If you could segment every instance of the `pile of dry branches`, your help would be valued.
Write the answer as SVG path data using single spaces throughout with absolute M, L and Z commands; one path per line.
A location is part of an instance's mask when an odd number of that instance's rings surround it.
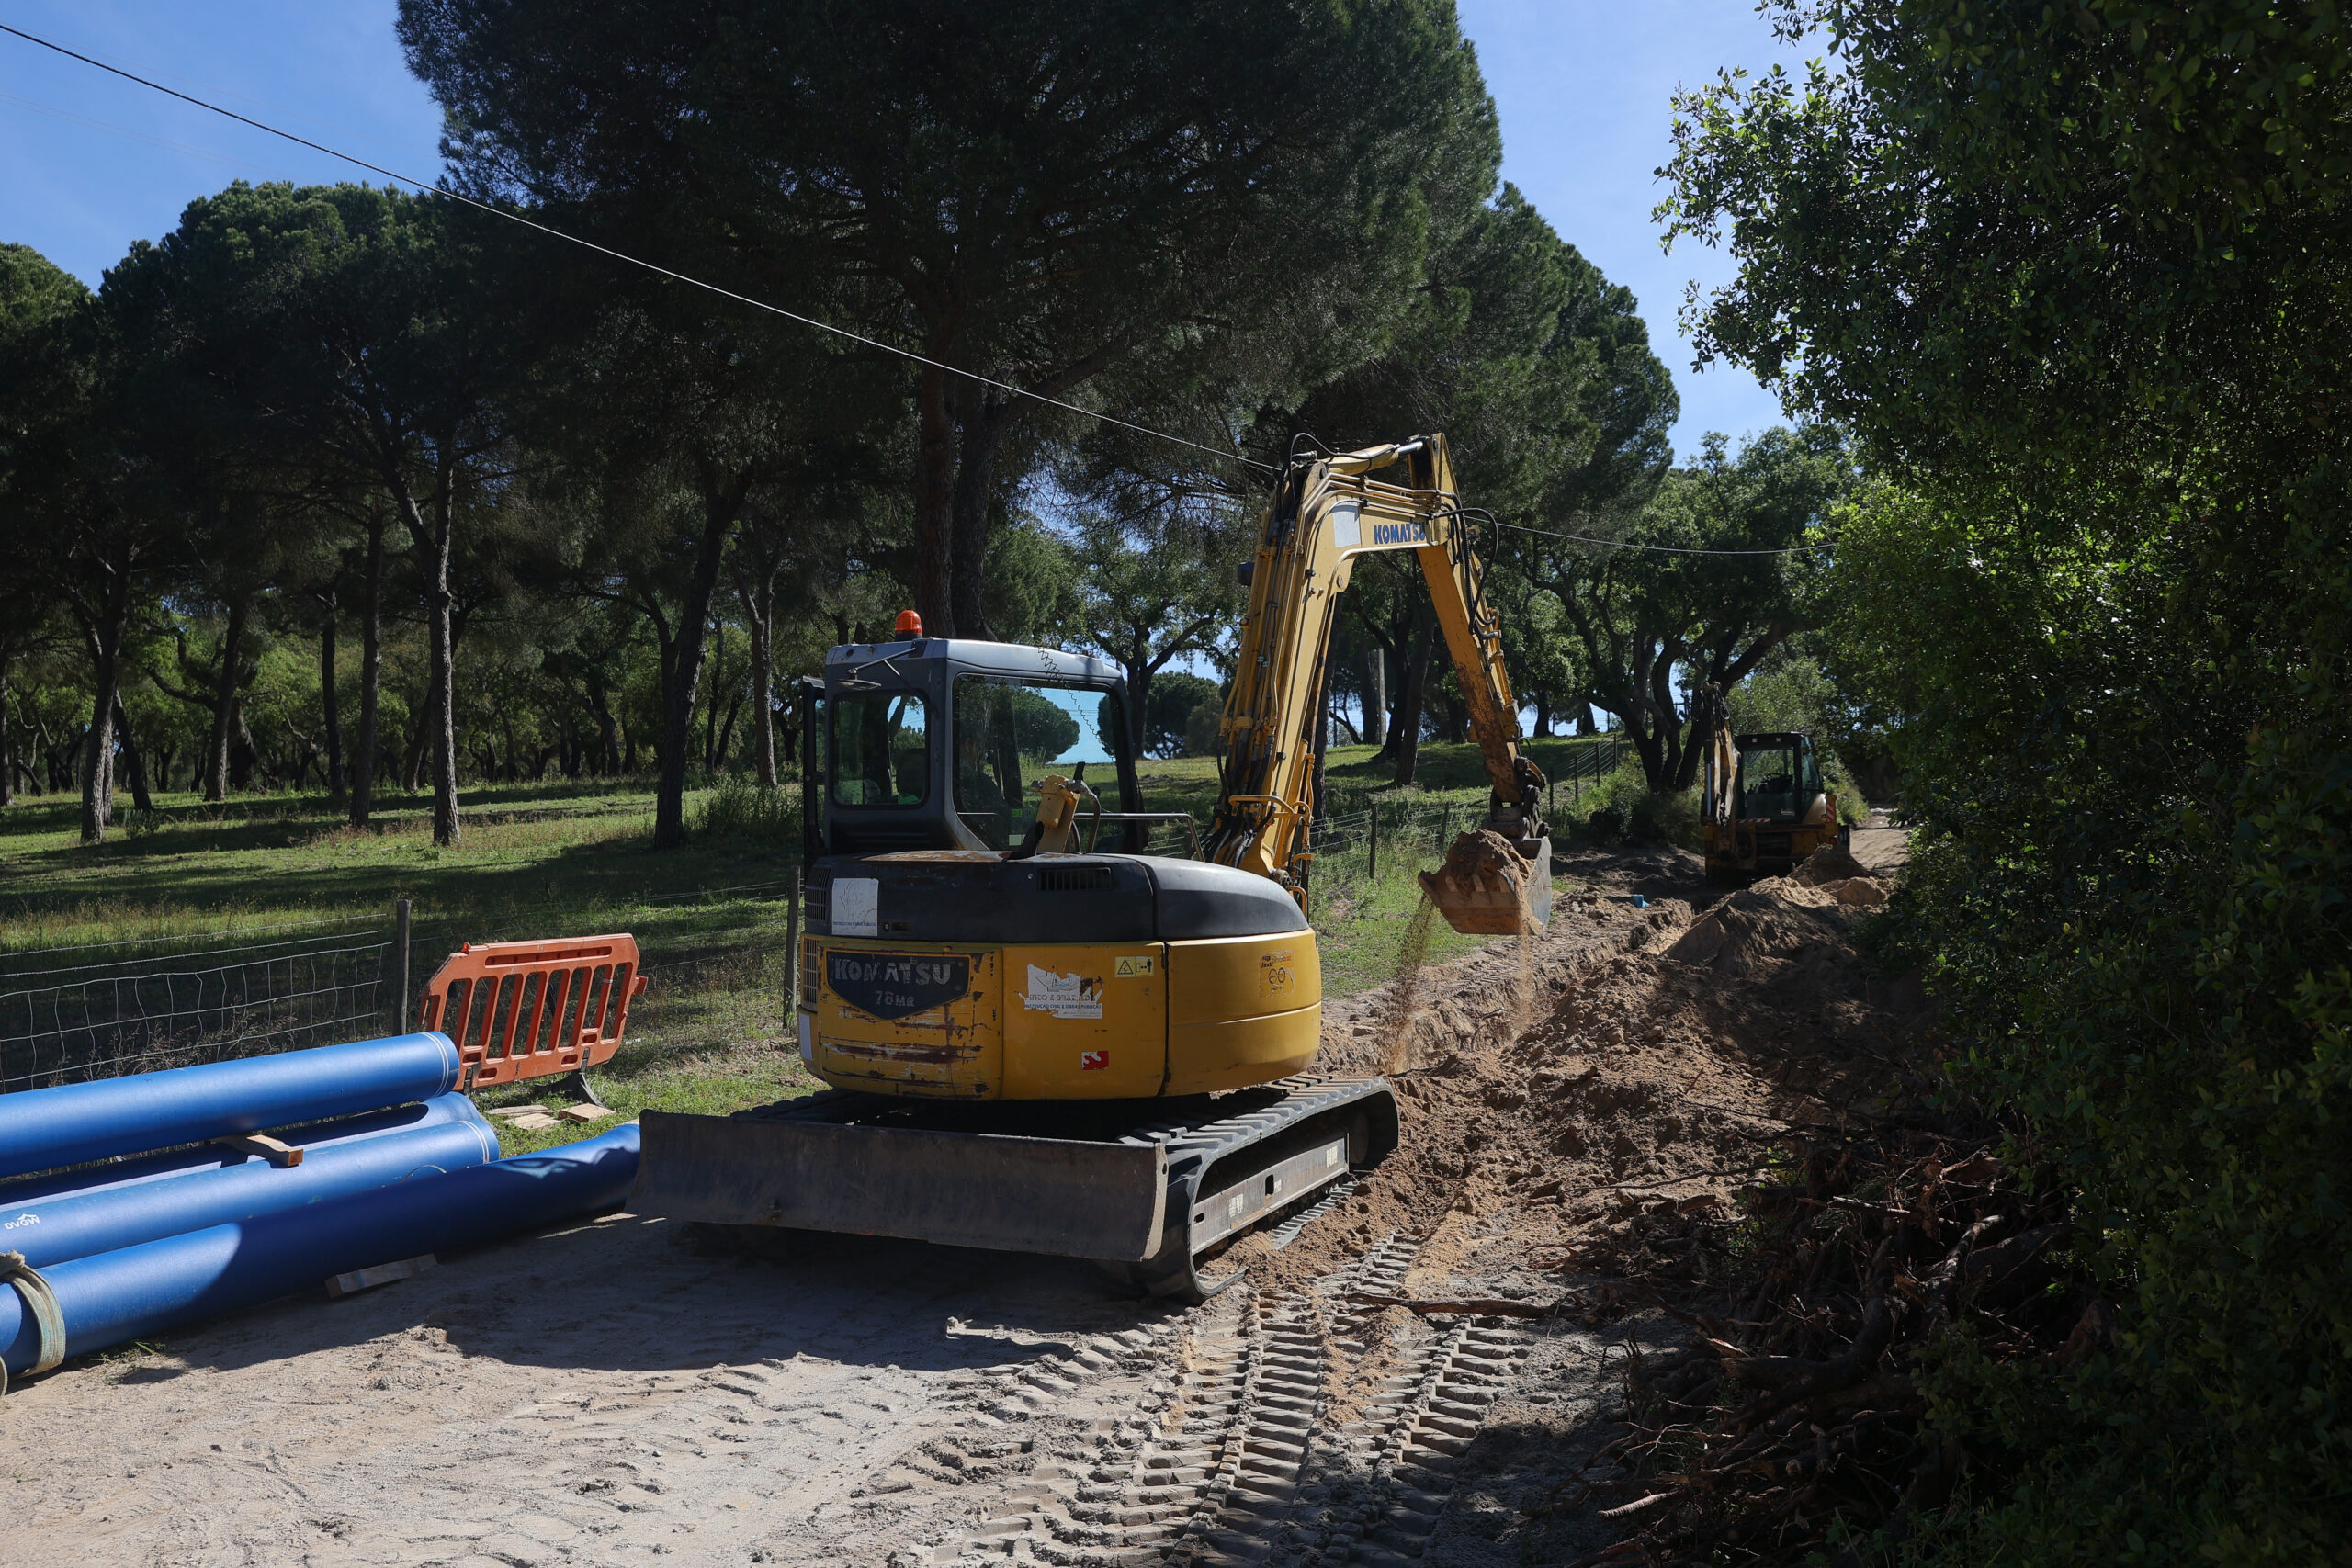
M 1694 1207 L 1660 1206 L 1619 1231 L 1614 1264 L 1697 1334 L 1679 1349 L 1630 1358 L 1625 1376 L 1629 1427 L 1554 1511 L 1567 1512 L 1598 1499 L 1621 1537 L 1580 1563 L 1792 1562 L 1844 1540 L 1835 1562 L 1859 1564 L 1902 1538 L 1917 1518 L 1944 1505 L 1971 1461 L 1961 1444 L 1929 1430 L 1915 1375 L 1923 1349 L 1964 1319 L 1988 1356 L 2078 1359 L 2112 1332 L 2112 1310 L 2090 1296 L 2069 1264 L 2064 1194 L 2030 1191 L 1987 1151 L 1932 1133 L 1894 1131 L 1802 1144 L 1788 1151 L 1791 1181 L 1747 1188 L 1744 1228 Z

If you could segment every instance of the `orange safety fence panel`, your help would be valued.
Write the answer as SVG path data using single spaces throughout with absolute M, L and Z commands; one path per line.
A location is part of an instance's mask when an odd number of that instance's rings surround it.
M 623 1041 L 630 1002 L 646 989 L 638 946 L 630 934 L 465 945 L 450 956 L 428 982 L 421 1009 L 421 1028 L 444 1032 L 459 1047 L 462 1089 L 567 1073 L 605 1063 Z

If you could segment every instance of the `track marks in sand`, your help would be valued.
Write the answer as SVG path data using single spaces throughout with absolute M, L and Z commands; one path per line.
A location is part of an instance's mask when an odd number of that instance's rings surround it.
M 1530 1337 L 1520 1326 L 1465 1320 L 1434 1325 L 1405 1314 L 1360 1308 L 1353 1295 L 1395 1292 L 1415 1263 L 1421 1238 L 1396 1235 L 1308 1289 L 1256 1294 L 1246 1280 L 1183 1321 L 1171 1361 L 1136 1391 L 1120 1418 L 1040 1435 L 1051 1449 L 1005 1496 L 1015 1506 L 933 1554 L 933 1561 L 968 1565 L 1012 1560 L 1069 1564 L 1266 1564 L 1272 1568 L 1412 1560 L 1423 1550 L 1451 1495 L 1453 1472 Z

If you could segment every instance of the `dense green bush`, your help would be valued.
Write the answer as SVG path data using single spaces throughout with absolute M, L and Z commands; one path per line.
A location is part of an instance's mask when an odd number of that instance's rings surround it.
M 1937 1562 L 2262 1563 L 2351 1562 L 2352 1194 L 2352 727 L 2345 713 L 2352 572 L 2352 34 L 2333 0 L 2096 0 L 2067 6 L 1941 0 L 1793 0 L 1774 7 L 1792 31 L 1825 24 L 1836 56 L 1810 77 L 1726 83 L 1685 102 L 1671 209 L 1684 231 L 1731 236 L 1740 276 L 1700 310 L 1700 348 L 1754 367 L 1804 414 L 1850 428 L 1882 486 L 1855 507 L 1838 547 L 1829 645 L 1895 739 L 1919 848 L 1894 920 L 1928 964 L 1962 1090 L 2009 1118 L 2014 1156 L 2075 1195 L 2075 1247 L 2120 1312 L 2120 1333 L 2046 1360 L 1991 1342 L 1950 1346 L 1935 1378 L 1937 1417 L 1972 1456 L 1974 1512 L 1913 1538 Z
M 801 834 L 801 811 L 797 788 L 763 789 L 744 774 L 721 774 L 697 804 L 693 826 L 699 835 L 797 846 Z

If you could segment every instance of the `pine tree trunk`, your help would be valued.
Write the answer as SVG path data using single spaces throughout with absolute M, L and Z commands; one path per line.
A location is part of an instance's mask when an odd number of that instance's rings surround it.
M 1385 741 L 1388 696 L 1385 651 L 1375 645 L 1368 650 L 1366 657 L 1367 694 L 1363 708 L 1363 743 L 1376 748 L 1384 748 Z
M 203 798 L 209 802 L 225 801 L 230 788 L 230 755 L 241 652 L 248 607 L 242 599 L 230 602 L 222 641 L 216 659 L 213 710 L 206 753 Z
M 81 839 L 85 843 L 102 842 L 111 817 L 111 775 L 114 741 L 114 712 L 119 701 L 119 658 L 128 619 L 127 614 L 117 615 L 110 604 L 102 622 L 91 630 L 95 688 L 92 720 L 85 742 Z
M 326 603 L 326 613 L 321 635 L 321 684 L 326 782 L 331 804 L 340 805 L 345 797 L 345 784 L 336 676 L 336 618 L 334 596 L 329 594 Z
M 457 746 L 453 716 L 454 671 L 451 630 L 451 599 L 447 578 L 447 558 L 445 552 L 427 591 L 430 682 L 433 692 L 431 728 L 428 733 L 429 762 L 434 793 L 434 837 L 436 847 L 455 847 L 460 842 L 461 825 L 457 807 Z
M 363 587 L 359 729 L 351 768 L 349 819 L 354 827 L 367 827 L 372 805 L 372 788 L 379 760 L 378 723 L 381 662 L 380 600 L 384 563 L 382 523 L 371 516 Z
M 1439 632 L 1432 624 L 1423 628 L 1416 640 L 1409 663 L 1401 684 L 1395 729 L 1390 740 L 1396 758 L 1396 785 L 1409 785 L 1415 781 L 1428 673 Z
M 742 592 L 751 646 L 753 715 L 754 764 L 759 786 L 768 790 L 780 786 L 775 718 L 772 637 L 774 605 L 774 568 L 767 568 Z
M 679 849 L 686 842 L 683 798 L 692 740 L 691 728 L 696 690 L 704 660 L 704 633 L 726 546 L 748 487 L 748 476 L 741 475 L 725 490 L 705 481 L 705 525 L 679 624 L 679 635 L 666 671 L 663 732 L 658 784 L 654 847 L 658 850 Z
M 436 847 L 456 847 L 462 836 L 457 799 L 457 752 L 454 728 L 454 666 L 453 595 L 450 585 L 456 477 L 451 442 L 445 437 L 435 444 L 444 453 L 429 525 L 422 512 L 396 454 L 388 458 L 386 477 L 402 521 L 415 547 L 426 601 L 429 658 L 426 730 L 423 737 L 434 786 L 434 837 Z
M 947 405 L 946 372 L 926 367 L 918 385 L 918 449 L 913 515 L 913 587 L 916 607 L 930 637 L 958 636 L 952 601 L 952 558 L 954 527 L 955 443 Z
M 141 812 L 153 813 L 154 807 L 149 775 L 142 754 L 138 748 L 123 705 L 118 697 L 115 713 L 125 765 L 130 777 L 135 807 Z
M 714 622 L 708 632 L 710 669 L 713 679 L 713 694 L 707 705 L 705 720 L 704 753 L 706 774 L 714 773 L 718 770 L 720 751 L 719 725 L 719 694 L 723 689 L 725 678 L 725 641 L 723 626 Z
M 1012 412 L 976 390 L 965 400 L 967 410 L 952 496 L 951 594 L 958 637 L 990 637 L 985 609 L 984 594 L 994 461 L 1001 439 L 1012 420 Z

